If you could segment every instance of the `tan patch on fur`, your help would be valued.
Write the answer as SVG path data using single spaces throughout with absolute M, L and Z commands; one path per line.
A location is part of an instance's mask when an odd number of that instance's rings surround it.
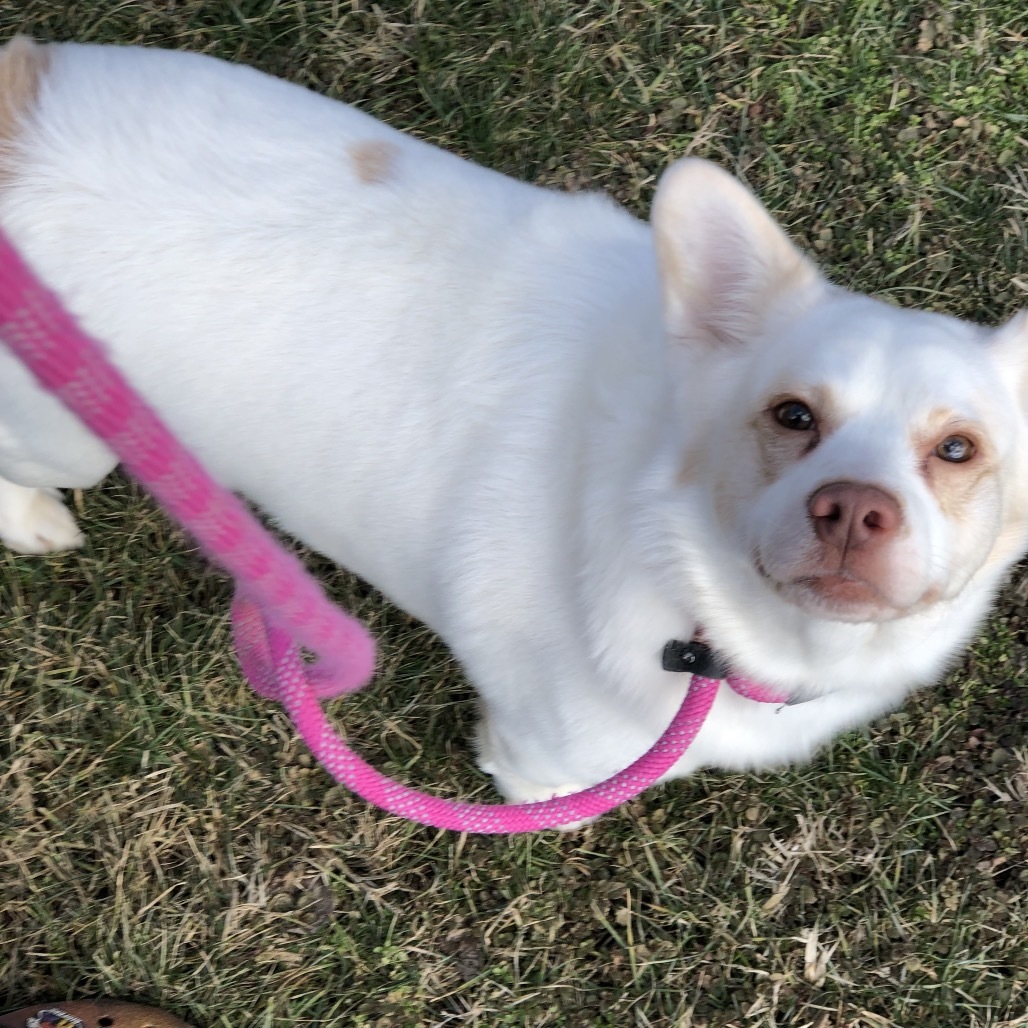
M 937 407 L 928 412 L 922 424 L 918 426 L 911 436 L 911 442 L 915 449 L 924 446 L 932 447 L 945 436 L 961 431 L 962 422 L 958 415 L 951 409 L 943 407 Z
M 50 55 L 45 47 L 37 44 L 25 36 L 16 36 L 0 49 L 0 143 L 7 143 L 17 137 L 27 117 L 35 107 L 41 83 L 49 67 Z
M 1022 510 L 1018 516 L 1008 517 L 984 563 L 985 567 L 992 569 L 999 565 L 1005 565 L 1019 558 L 1024 551 L 1026 533 L 1025 524 L 1028 517 Z
M 388 180 L 391 176 L 398 149 L 394 143 L 378 140 L 359 143 L 350 148 L 350 152 L 358 179 L 365 184 L 379 184 Z
M 838 419 L 839 402 L 834 391 L 830 385 L 822 383 L 814 386 L 811 390 L 808 402 L 816 414 L 823 429 L 823 435 L 827 435 Z
M 995 474 L 995 463 L 985 433 L 979 426 L 966 423 L 950 410 L 938 408 L 930 412 L 924 423 L 910 438 L 914 453 L 922 455 L 923 462 L 923 474 L 944 515 L 955 522 L 964 521 L 983 483 Z M 962 435 L 971 440 L 976 448 L 974 456 L 962 463 L 947 462 L 935 455 L 934 450 L 949 435 Z
M 689 486 L 695 479 L 701 470 L 703 454 L 699 447 L 693 446 L 684 454 L 680 465 L 677 477 L 678 484 L 682 486 Z
M 762 476 L 765 484 L 771 484 L 788 468 L 830 435 L 836 426 L 838 405 L 836 398 L 828 385 L 821 385 L 784 390 L 774 396 L 763 410 L 756 414 L 750 423 L 758 441 Z M 798 431 L 785 428 L 777 423 L 772 412 L 778 405 L 789 400 L 797 400 L 806 404 L 814 415 L 816 427 L 809 431 Z

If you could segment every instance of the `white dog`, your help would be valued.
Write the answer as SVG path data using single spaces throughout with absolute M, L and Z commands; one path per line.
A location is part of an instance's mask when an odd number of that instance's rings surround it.
M 738 181 L 702 160 L 678 161 L 661 180 L 649 226 L 599 195 L 564 195 L 512 181 L 394 131 L 353 109 L 251 70 L 188 53 L 73 45 L 40 46 L 17 38 L 0 51 L 0 223 L 33 266 L 219 480 L 258 503 L 288 531 L 370 581 L 441 634 L 461 660 L 482 698 L 481 761 L 510 799 L 538 799 L 596 782 L 630 762 L 655 740 L 680 702 L 688 677 L 661 667 L 666 642 L 703 637 L 729 665 L 803 701 L 781 706 L 753 703 L 722 686 L 707 724 L 669 778 L 705 765 L 753 768 L 804 757 L 835 734 L 898 704 L 914 686 L 932 681 L 971 636 L 1009 568 L 1028 546 L 1028 317 L 993 331 L 934 314 L 898 309 L 828 284 Z M 76 546 L 82 538 L 54 489 L 95 485 L 116 461 L 0 346 L 0 535 L 12 549 L 36 553 Z

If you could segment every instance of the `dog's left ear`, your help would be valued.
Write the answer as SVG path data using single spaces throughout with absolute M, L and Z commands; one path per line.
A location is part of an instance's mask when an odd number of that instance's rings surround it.
M 741 344 L 759 333 L 775 304 L 804 296 L 824 282 L 813 263 L 802 254 L 754 195 L 741 182 L 712 163 L 698 159 L 682 159 L 671 166 L 660 180 L 651 215 L 661 273 L 666 329 L 672 337 L 687 340 L 697 339 L 712 345 Z
M 995 330 L 990 341 L 990 348 L 1002 372 L 1006 381 L 1010 383 L 1012 392 L 1020 401 L 1022 410 L 1028 418 L 1028 309 L 1022 311 L 1005 324 Z

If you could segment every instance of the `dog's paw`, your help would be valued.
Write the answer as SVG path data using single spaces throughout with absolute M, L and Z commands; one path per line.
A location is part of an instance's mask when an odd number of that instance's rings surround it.
M 77 548 L 83 544 L 84 538 L 72 515 L 64 505 L 56 491 L 40 489 L 32 489 L 2 482 L 0 486 L 0 540 L 15 552 L 26 554 L 45 554 Z
M 535 803 L 570 795 L 583 791 L 587 786 L 579 784 L 567 784 L 556 786 L 538 786 L 520 781 L 514 787 L 510 781 L 501 782 L 494 776 L 497 786 L 509 803 Z M 594 823 L 599 818 L 590 817 L 556 825 L 555 830 L 563 832 L 572 832 Z
M 503 766 L 499 758 L 499 748 L 495 742 L 491 726 L 487 718 L 483 718 L 478 725 L 475 742 L 477 763 L 481 770 L 492 777 L 495 787 L 507 803 L 520 804 L 540 802 L 580 792 L 589 786 L 579 783 L 544 784 L 524 778 Z M 586 818 L 557 826 L 556 830 L 570 832 L 595 822 L 596 818 Z
M 494 767 L 483 767 L 492 777 L 496 787 L 507 803 L 522 804 L 541 802 L 576 793 L 586 789 L 586 785 L 575 783 L 568 783 L 557 785 L 546 785 L 530 782 L 516 775 L 502 774 Z M 572 831 L 592 823 L 597 818 L 587 818 L 555 826 L 561 831 Z

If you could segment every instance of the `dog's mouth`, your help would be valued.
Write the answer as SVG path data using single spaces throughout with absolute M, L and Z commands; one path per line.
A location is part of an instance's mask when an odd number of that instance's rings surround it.
M 853 623 L 890 621 L 910 613 L 910 609 L 897 606 L 878 586 L 846 571 L 838 571 L 804 575 L 785 581 L 780 580 L 771 575 L 759 559 L 754 563 L 758 572 L 780 596 L 801 609 L 824 619 Z

